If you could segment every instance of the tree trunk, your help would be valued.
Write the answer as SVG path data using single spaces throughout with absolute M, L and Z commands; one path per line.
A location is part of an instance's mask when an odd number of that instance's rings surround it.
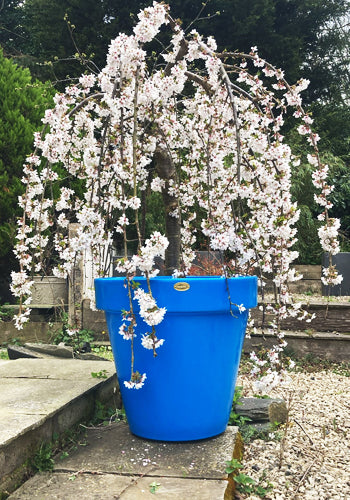
M 162 194 L 165 211 L 165 225 L 166 235 L 169 241 L 169 245 L 165 255 L 165 274 L 169 275 L 173 274 L 174 270 L 180 268 L 181 230 L 181 225 L 180 218 L 169 215 L 178 208 L 178 201 L 176 197 L 170 196 L 168 192 L 169 188 L 169 181 L 172 180 L 176 183 L 176 170 L 171 158 L 167 153 L 166 150 L 158 147 L 155 153 L 155 162 L 156 170 L 160 178 L 165 181 L 165 185 L 162 190 Z

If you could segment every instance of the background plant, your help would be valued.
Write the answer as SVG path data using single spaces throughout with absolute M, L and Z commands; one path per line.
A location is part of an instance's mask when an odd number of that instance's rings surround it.
M 15 259 L 13 253 L 13 247 L 15 242 L 17 218 L 22 214 L 18 206 L 18 196 L 22 194 L 24 189 L 21 179 L 23 170 L 23 163 L 32 148 L 34 131 L 39 129 L 45 108 L 51 104 L 51 91 L 48 85 L 32 79 L 29 70 L 18 66 L 4 56 L 2 50 L 0 50 L 0 186 L 0 273 L 3 280 L 9 281 L 11 268 L 15 267 Z M 3 295 L 2 300 L 9 300 L 9 296 Z
M 90 351 L 91 349 L 90 343 L 94 341 L 94 332 L 90 330 L 86 329 L 81 329 L 71 326 L 68 321 L 68 313 L 64 312 L 61 312 L 62 329 L 56 331 L 54 335 L 51 339 L 52 342 L 57 345 L 62 343 L 73 348 L 73 351 L 77 353 L 82 352 Z

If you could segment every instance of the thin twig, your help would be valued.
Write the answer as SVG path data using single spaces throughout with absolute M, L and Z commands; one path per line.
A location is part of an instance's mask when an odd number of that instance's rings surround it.
M 313 460 L 313 461 L 308 467 L 301 478 L 299 482 L 296 490 L 294 494 L 293 499 L 296 498 L 298 492 L 300 488 L 304 482 L 312 467 L 315 463 L 317 459 Z
M 311 444 L 314 445 L 314 443 L 310 436 L 309 435 L 305 430 L 303 426 L 296 420 L 294 418 L 294 421 L 302 430 L 308 438 Z

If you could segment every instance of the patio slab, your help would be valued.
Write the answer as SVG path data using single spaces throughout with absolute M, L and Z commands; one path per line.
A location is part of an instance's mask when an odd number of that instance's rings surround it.
M 94 413 L 96 401 L 106 402 L 112 399 L 117 386 L 114 363 L 106 361 L 82 361 L 71 359 L 24 359 L 0 362 L 0 496 L 13 489 L 16 484 L 20 483 L 25 474 L 24 463 L 32 458 L 43 442 L 51 442 L 54 436 L 61 436 L 64 432 L 80 422 L 90 418 Z M 91 373 L 104 372 L 107 378 L 101 379 L 92 377 Z
M 59 499 L 74 499 L 81 495 L 92 500 L 137 500 L 158 498 L 162 500 L 181 500 L 188 498 L 195 500 L 228 500 L 232 498 L 225 472 L 225 462 L 231 460 L 232 456 L 241 451 L 236 427 L 229 427 L 224 434 L 210 439 L 186 442 L 161 442 L 142 439 L 131 434 L 126 423 L 117 422 L 105 427 L 88 429 L 83 445 L 66 458 L 57 460 L 53 473 L 38 474 L 10 496 L 10 500 L 38 499 L 42 500 Z

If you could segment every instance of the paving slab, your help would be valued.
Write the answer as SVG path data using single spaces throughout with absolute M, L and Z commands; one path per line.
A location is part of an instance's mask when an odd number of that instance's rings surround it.
M 92 372 L 106 369 L 109 376 L 115 373 L 115 367 L 113 363 L 109 361 L 97 361 L 69 359 L 56 358 L 34 359 L 28 359 L 24 358 L 16 360 L 6 360 L 0 367 L 0 379 L 17 379 L 21 378 L 36 379 L 69 380 L 74 381 L 78 379 L 86 379 L 88 385 L 93 386 L 101 381 L 86 376 Z
M 44 473 L 36 476 L 9 497 L 9 500 L 75 500 L 81 497 L 87 500 L 186 500 L 224 500 L 227 483 L 223 480 L 190 479 L 161 477 L 157 478 L 134 476 L 125 476 L 110 474 L 93 475 L 84 473 L 80 473 L 75 476 L 67 473 Z M 153 494 L 151 490 L 153 483 L 157 483 Z
M 32 359 L 24 358 L 15 360 L 0 362 L 0 499 L 2 493 L 11 489 L 24 473 L 23 463 L 34 455 L 42 442 L 52 442 L 54 434 L 60 436 L 65 431 L 71 428 L 80 421 L 90 418 L 94 412 L 96 400 L 104 402 L 112 399 L 117 385 L 114 364 L 108 361 L 83 361 L 71 359 Z M 91 373 L 98 373 L 103 371 L 107 378 L 103 379 L 92 377 Z
M 80 446 L 66 458 L 57 460 L 53 473 L 38 474 L 27 482 L 10 496 L 10 500 L 34 499 L 47 500 L 55 499 L 72 500 L 81 495 L 90 500 L 135 500 L 159 498 L 161 500 L 184 500 L 188 498 L 195 500 L 227 500 L 231 498 L 228 491 L 225 470 L 225 461 L 229 461 L 240 446 L 237 436 L 237 428 L 229 427 L 222 435 L 205 440 L 186 442 L 162 442 L 152 441 L 137 437 L 131 434 L 126 423 L 117 422 L 105 427 L 87 430 L 84 446 Z M 155 491 L 151 492 L 154 485 Z
M 110 426 L 89 430 L 86 441 L 87 445 L 82 446 L 77 451 L 58 463 L 55 468 L 56 471 L 65 472 L 83 470 L 95 472 L 101 471 L 109 473 L 138 474 L 146 474 L 150 476 L 161 476 L 195 478 L 222 479 L 225 468 L 225 461 L 231 460 L 236 437 L 236 427 L 228 427 L 226 432 L 214 438 L 187 442 L 166 442 L 149 440 L 137 437 L 130 432 L 128 425 L 124 422 L 117 422 Z

